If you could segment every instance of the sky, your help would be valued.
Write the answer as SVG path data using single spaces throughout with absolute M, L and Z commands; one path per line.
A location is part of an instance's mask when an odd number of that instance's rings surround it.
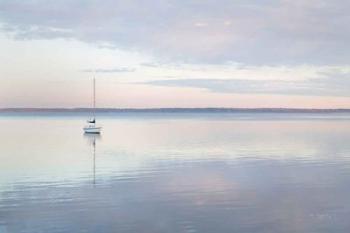
M 97 107 L 126 108 L 193 107 L 236 107 L 257 108 L 261 107 L 310 108 L 350 108 L 350 26 L 350 2 L 345 0 L 251 0 L 103 0 L 0 0 L 0 108 L 13 107 L 91 107 L 92 89 L 92 78 L 97 77 Z

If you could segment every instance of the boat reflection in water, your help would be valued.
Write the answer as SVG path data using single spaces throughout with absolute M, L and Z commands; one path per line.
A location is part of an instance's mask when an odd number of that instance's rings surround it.
M 97 183 L 96 182 L 96 142 L 102 139 L 100 134 L 84 134 L 84 136 L 86 139 L 88 143 L 91 148 L 92 152 L 91 152 L 93 159 L 93 184 Z

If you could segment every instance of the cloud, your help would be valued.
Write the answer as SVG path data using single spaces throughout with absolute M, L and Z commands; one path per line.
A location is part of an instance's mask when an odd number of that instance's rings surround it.
M 286 81 L 282 80 L 257 80 L 235 79 L 175 79 L 159 80 L 146 82 L 146 84 L 160 86 L 183 87 L 202 88 L 213 92 L 226 93 L 266 94 L 292 95 L 315 96 L 337 96 L 350 97 L 350 72 L 345 72 L 336 71 L 332 72 L 319 73 L 319 77 L 305 80 L 300 80 L 294 81 L 290 80 Z
M 95 0 L 68 0 L 56 1 L 38 0 L 34 1 L 2 0 L 0 4 L 0 20 L 3 30 L 16 39 L 41 39 L 68 38 L 113 48 L 138 51 L 152 55 L 160 60 L 172 62 L 220 63 L 231 61 L 249 64 L 347 64 L 350 58 L 350 52 L 348 48 L 348 42 L 350 38 L 349 17 L 350 2 L 345 0 L 328 1 L 324 0 L 282 0 L 278 1 L 266 0 L 253 1 L 207 0 L 199 1 L 155 0 L 151 1 L 137 0 L 128 1 L 116 0 L 99 1 Z
M 100 69 L 85 69 L 81 70 L 82 72 L 93 73 L 121 73 L 130 72 L 134 72 L 137 70 L 133 68 L 126 68 L 122 67 L 124 68 L 118 68 L 104 69 L 98 68 Z

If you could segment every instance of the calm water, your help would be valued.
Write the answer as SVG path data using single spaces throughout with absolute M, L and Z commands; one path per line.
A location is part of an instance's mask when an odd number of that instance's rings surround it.
M 199 232 L 203 233 L 240 232 L 244 233 L 279 232 L 293 233 L 298 232 L 350 232 L 350 115 L 344 114 L 208 114 L 204 115 L 188 114 L 135 114 L 103 115 L 98 118 L 105 129 L 100 137 L 84 136 L 81 131 L 86 117 L 79 115 L 33 115 L 0 115 L 0 233 L 19 232 L 33 233 L 64 232 L 129 232 L 160 233 Z

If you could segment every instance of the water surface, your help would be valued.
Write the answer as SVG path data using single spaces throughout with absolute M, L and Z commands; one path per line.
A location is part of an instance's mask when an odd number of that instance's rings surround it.
M 0 138 L 0 232 L 20 232 L 36 233 L 43 232 L 167 232 L 171 233 L 188 232 L 240 232 L 244 233 L 267 232 L 348 232 L 350 228 L 349 218 L 350 214 L 350 114 L 237 114 L 197 114 L 126 113 L 100 115 L 98 119 L 104 128 L 101 136 L 89 136 L 81 134 L 85 118 L 83 114 L 21 114 L 4 114 L 0 116 L 1 133 Z

